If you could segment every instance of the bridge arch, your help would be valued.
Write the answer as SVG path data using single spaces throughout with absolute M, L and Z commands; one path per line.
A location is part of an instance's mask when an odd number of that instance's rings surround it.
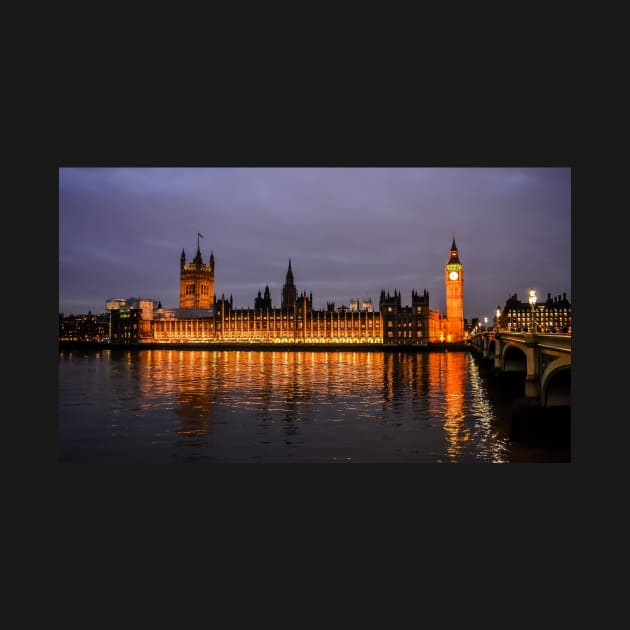
M 518 371 L 527 372 L 527 356 L 524 349 L 515 344 L 508 342 L 503 348 L 501 358 L 502 367 L 505 372 L 511 372 Z
M 569 357 L 558 357 L 547 366 L 541 378 L 541 402 L 544 407 L 559 406 L 571 406 L 571 362 Z

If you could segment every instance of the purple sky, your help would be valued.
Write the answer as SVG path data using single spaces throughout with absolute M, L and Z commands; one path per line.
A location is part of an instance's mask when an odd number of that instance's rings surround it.
M 429 290 L 431 308 L 445 309 L 444 269 L 454 233 L 464 271 L 464 317 L 491 317 L 513 292 L 525 301 L 530 286 L 543 298 L 565 292 L 571 300 L 571 169 L 567 168 L 259 168 L 62 168 L 59 172 L 59 311 L 66 313 L 105 312 L 106 298 L 137 296 L 161 301 L 164 307 L 179 307 L 179 262 L 183 247 L 189 262 L 196 252 L 198 231 L 203 259 L 206 264 L 212 249 L 215 257 L 215 293 L 233 295 L 235 307 L 252 307 L 258 291 L 269 285 L 274 306 L 279 306 L 281 289 L 290 257 L 297 290 L 312 292 L 314 307 L 325 307 L 327 301 L 348 305 L 350 299 L 371 297 L 376 309 L 381 289 L 402 291 L 402 304 L 411 304 L 411 290 Z

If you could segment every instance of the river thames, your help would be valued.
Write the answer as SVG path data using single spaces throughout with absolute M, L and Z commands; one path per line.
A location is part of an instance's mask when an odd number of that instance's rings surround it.
M 570 462 L 570 446 L 531 445 L 510 441 L 511 408 L 519 393 L 494 388 L 469 352 L 403 352 L 198 350 L 160 349 L 124 351 L 108 350 L 62 350 L 59 355 L 59 403 L 58 450 L 60 462 L 99 463 L 460 463 Z

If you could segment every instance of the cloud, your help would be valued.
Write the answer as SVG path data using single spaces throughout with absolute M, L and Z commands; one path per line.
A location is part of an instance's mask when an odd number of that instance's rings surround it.
M 59 209 L 60 307 L 69 301 L 78 304 L 84 294 L 84 310 L 100 311 L 115 286 L 117 295 L 139 295 L 161 299 L 166 307 L 179 305 L 179 259 L 183 248 L 190 260 L 197 248 L 197 231 L 205 235 L 200 244 L 205 261 L 212 249 L 216 259 L 216 292 L 232 293 L 237 304 L 252 306 L 257 291 L 269 283 L 276 303 L 290 257 L 299 290 L 312 291 L 316 303 L 368 295 L 377 303 L 381 289 L 403 289 L 403 301 L 409 302 L 411 289 L 430 289 L 432 305 L 444 304 L 444 267 L 454 232 L 465 272 L 465 317 L 473 317 L 504 303 L 509 293 L 525 291 L 529 283 L 539 285 L 540 293 L 570 291 L 571 202 L 569 169 L 434 168 L 234 168 L 96 169 L 61 169 Z

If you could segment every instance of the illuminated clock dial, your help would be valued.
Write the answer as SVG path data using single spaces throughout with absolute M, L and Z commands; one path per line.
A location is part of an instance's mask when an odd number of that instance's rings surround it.
M 455 271 L 451 271 L 449 274 L 449 278 L 452 280 L 457 280 L 458 278 L 458 273 Z

